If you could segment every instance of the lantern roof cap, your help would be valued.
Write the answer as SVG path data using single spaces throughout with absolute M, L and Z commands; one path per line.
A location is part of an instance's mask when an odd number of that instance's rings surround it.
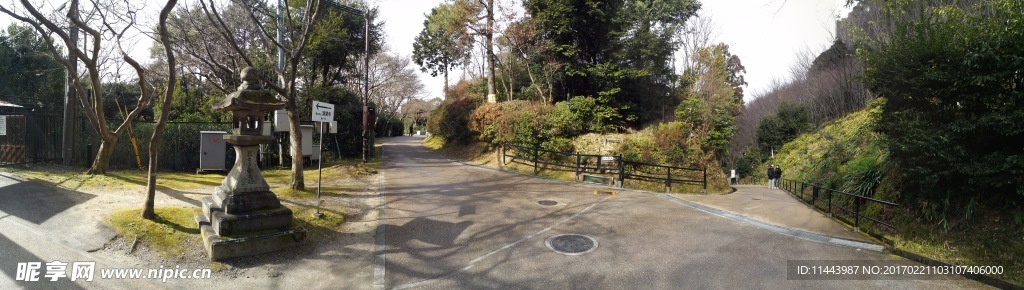
M 251 67 L 247 67 L 240 72 L 240 77 L 243 81 L 238 90 L 227 95 L 222 102 L 214 104 L 213 108 L 217 110 L 228 111 L 237 111 L 241 110 L 252 111 L 270 111 L 284 108 L 285 102 L 279 99 L 272 93 L 261 89 L 259 85 L 259 79 L 256 70 Z

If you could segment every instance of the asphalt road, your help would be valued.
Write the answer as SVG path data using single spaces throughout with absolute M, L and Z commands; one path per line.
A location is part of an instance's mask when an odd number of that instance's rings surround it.
M 132 289 L 151 288 L 156 285 L 153 281 L 113 281 L 100 279 L 99 269 L 104 269 L 124 266 L 95 255 L 91 252 L 101 249 L 117 233 L 97 218 L 95 213 L 78 205 L 96 197 L 90 194 L 46 186 L 36 182 L 30 182 L 4 174 L 0 178 L 0 289 L 84 289 L 93 288 L 116 289 Z M 43 276 L 47 273 L 45 264 L 55 261 L 71 264 L 75 262 L 95 262 L 94 282 L 81 281 L 73 282 L 67 277 L 63 277 L 54 282 Z M 18 272 L 18 263 L 37 262 L 43 264 L 39 274 L 39 281 L 28 282 L 16 280 Z
M 742 222 L 707 213 L 656 194 L 626 191 L 613 196 L 594 194 L 595 187 L 547 180 L 452 162 L 420 146 L 421 138 L 399 137 L 385 143 L 384 198 L 381 221 L 385 235 L 378 236 L 376 285 L 381 288 L 475 289 L 653 289 L 734 288 L 869 288 L 904 289 L 985 288 L 976 282 L 955 278 L 948 280 L 787 280 L 787 260 L 899 260 L 885 253 L 817 242 L 777 233 Z M 587 254 L 572 256 L 555 253 L 544 244 L 550 236 L 567 233 L 584 234 L 598 241 L 597 249 Z M 544 206 L 537 203 L 542 200 L 554 200 L 558 205 Z

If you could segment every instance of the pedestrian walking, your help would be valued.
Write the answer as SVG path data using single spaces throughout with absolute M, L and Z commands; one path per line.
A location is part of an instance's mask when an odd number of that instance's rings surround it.
M 772 164 L 767 170 L 767 180 L 768 178 L 767 186 L 769 189 L 773 189 L 774 177 L 774 164 Z
M 781 166 L 779 166 L 775 168 L 775 172 L 774 175 L 776 180 L 775 184 L 776 188 L 777 188 L 782 179 L 782 171 Z

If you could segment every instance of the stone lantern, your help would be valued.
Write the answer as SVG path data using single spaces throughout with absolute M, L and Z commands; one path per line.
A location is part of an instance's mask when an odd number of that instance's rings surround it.
M 258 145 L 271 142 L 272 136 L 262 136 L 263 118 L 268 112 L 283 108 L 286 104 L 269 92 L 259 89 L 255 68 L 244 68 L 241 74 L 242 84 L 237 91 L 230 94 L 221 103 L 212 105 L 214 109 L 227 111 L 232 114 L 232 134 L 224 135 L 224 140 L 235 148 L 236 162 L 220 186 L 216 187 L 212 196 L 202 199 L 202 213 L 195 216 L 200 227 L 205 247 L 212 261 L 233 257 L 251 255 L 275 251 L 298 243 L 305 239 L 306 231 L 301 228 L 291 228 L 293 212 L 282 205 L 263 177 L 258 166 L 257 157 L 259 152 Z

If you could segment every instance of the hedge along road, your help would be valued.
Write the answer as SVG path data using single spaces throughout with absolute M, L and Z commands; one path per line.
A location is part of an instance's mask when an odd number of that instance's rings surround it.
M 983 285 L 955 277 L 950 280 L 787 280 L 787 260 L 895 260 L 885 253 L 817 242 L 781 234 L 750 224 L 712 214 L 653 194 L 627 191 L 613 195 L 594 195 L 594 187 L 541 179 L 453 162 L 420 145 L 421 137 L 397 137 L 384 143 L 384 179 L 382 214 L 379 231 L 374 288 L 399 289 L 409 288 L 464 289 L 499 288 L 564 289 L 569 288 L 602 289 L 755 288 L 975 288 Z M 549 250 L 545 242 L 549 237 L 569 233 L 589 236 L 597 241 L 597 249 L 583 255 L 565 255 Z M 537 203 L 543 200 L 557 201 L 557 205 L 547 206 Z

